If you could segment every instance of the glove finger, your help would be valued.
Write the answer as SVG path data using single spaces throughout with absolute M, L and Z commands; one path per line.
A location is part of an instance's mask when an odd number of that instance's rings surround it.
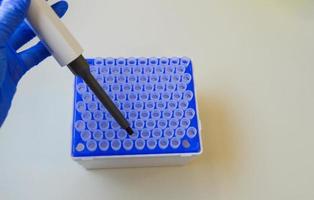
M 10 44 L 13 49 L 17 50 L 25 44 L 31 40 L 36 36 L 32 29 L 29 27 L 27 23 L 23 22 L 14 33 L 11 38 L 10 40 Z M 68 3 L 65 1 L 60 1 L 51 6 L 55 12 L 59 17 L 63 17 L 66 12 L 68 8 Z
M 32 47 L 19 53 L 18 54 L 19 57 L 24 64 L 23 74 L 33 67 L 40 63 L 42 61 L 49 56 L 50 56 L 50 54 L 42 42 L 40 42 L 38 43 Z
M 12 34 L 13 34 L 16 28 L 21 24 L 24 19 L 30 3 L 30 0 L 2 0 L 0 8 L 0 43 L 3 44 L 7 42 Z

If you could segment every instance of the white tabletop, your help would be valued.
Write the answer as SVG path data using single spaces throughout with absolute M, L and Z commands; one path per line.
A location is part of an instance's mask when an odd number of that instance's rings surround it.
M 257 0 L 253 1 L 233 0 L 172 1 L 166 0 L 151 1 L 143 0 L 124 1 L 82 0 L 70 0 L 70 9 L 64 20 L 84 47 L 87 56 L 119 57 L 138 56 L 190 56 L 193 60 L 198 92 L 198 98 L 203 131 L 204 153 L 188 165 L 183 167 L 148 168 L 87 171 L 71 159 L 70 152 L 73 93 L 73 76 L 68 69 L 58 67 L 57 63 L 51 58 L 42 63 L 25 76 L 19 85 L 8 117 L 0 132 L 0 199 L 6 200 L 17 199 L 47 200 L 64 199 L 70 200 L 101 199 L 139 199 L 214 199 L 233 200 L 270 199 L 277 200 L 314 199 L 314 161 L 313 157 L 314 147 L 314 66 L 314 1 Z

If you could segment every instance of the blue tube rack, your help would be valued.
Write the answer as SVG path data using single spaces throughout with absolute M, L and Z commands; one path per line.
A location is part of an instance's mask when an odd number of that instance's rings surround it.
M 185 57 L 179 58 L 178 57 L 168 58 L 102 58 L 88 59 L 91 72 L 97 80 L 129 121 L 135 133 L 130 136 L 122 129 L 119 126 L 80 77 L 75 77 L 74 96 L 73 129 L 72 134 L 72 154 L 73 158 L 98 158 L 126 156 L 181 155 L 196 155 L 200 154 L 202 150 L 201 145 L 200 128 L 195 91 L 192 63 L 190 59 Z

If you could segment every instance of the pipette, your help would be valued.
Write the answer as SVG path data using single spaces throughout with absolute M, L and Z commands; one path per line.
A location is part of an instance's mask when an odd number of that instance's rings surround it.
M 133 131 L 129 123 L 93 76 L 90 71 L 88 63 L 82 54 L 83 50 L 80 45 L 63 23 L 61 21 L 56 14 L 45 0 L 32 0 L 26 17 L 28 23 L 49 51 L 61 66 L 67 66 L 71 70 L 73 74 L 81 77 L 99 99 L 99 100 L 121 127 L 127 131 L 127 133 L 131 135 Z

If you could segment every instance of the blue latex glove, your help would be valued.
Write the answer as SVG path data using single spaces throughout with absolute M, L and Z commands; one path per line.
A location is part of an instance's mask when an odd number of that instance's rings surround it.
M 30 4 L 30 0 L 0 0 L 0 128 L 6 117 L 8 112 L 19 81 L 24 74 L 34 66 L 35 66 L 50 55 L 50 54 L 41 42 L 30 48 L 17 54 L 18 49 L 35 37 L 34 33 L 24 21 L 28 9 Z M 69 5 L 64 1 L 60 1 L 52 6 L 55 11 L 60 17 L 64 15 Z

